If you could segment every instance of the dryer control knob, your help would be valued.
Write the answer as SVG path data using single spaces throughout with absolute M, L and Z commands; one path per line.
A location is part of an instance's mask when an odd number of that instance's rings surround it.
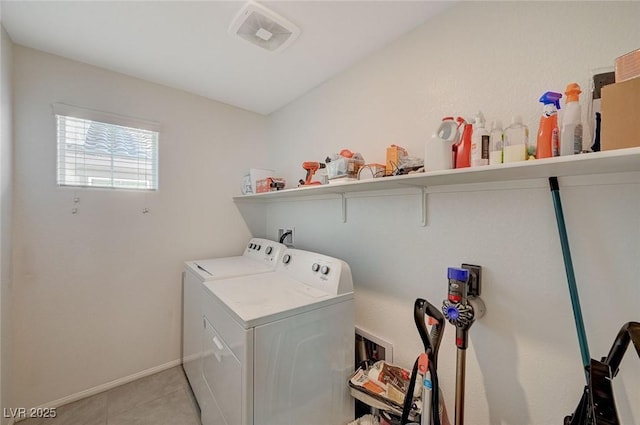
M 270 255 L 272 253 L 273 249 L 271 246 L 268 246 L 265 251 L 267 255 Z
M 290 262 L 291 258 L 292 257 L 288 254 L 287 254 L 283 256 L 283 260 L 282 260 L 284 264 L 288 264 Z
M 325 265 L 326 266 L 322 266 L 321 271 L 322 274 L 327 275 L 329 273 L 330 269 L 329 267 Z
M 320 265 L 318 263 L 314 263 L 312 266 L 312 270 L 313 272 L 317 272 L 320 268 Z
M 258 248 L 256 248 L 259 252 L 261 248 L 261 245 L 257 245 L 256 247 Z

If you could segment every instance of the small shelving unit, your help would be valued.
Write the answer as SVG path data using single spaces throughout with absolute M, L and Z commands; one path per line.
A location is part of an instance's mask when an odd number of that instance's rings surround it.
M 349 182 L 290 189 L 266 193 L 237 196 L 233 198 L 235 202 L 273 202 L 325 195 L 337 195 L 342 198 L 343 208 L 343 221 L 346 221 L 346 193 L 402 189 L 413 187 L 422 189 L 422 206 L 423 226 L 426 221 L 426 188 L 436 186 L 523 180 L 544 178 L 619 173 L 640 171 L 640 147 L 616 150 L 559 157 L 480 167 L 438 171 Z

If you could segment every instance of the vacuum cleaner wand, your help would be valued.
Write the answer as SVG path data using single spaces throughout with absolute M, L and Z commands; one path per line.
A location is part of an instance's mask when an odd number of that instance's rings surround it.
M 475 320 L 483 316 L 485 309 L 484 304 L 479 297 L 479 284 L 471 285 L 470 280 L 470 274 L 468 269 L 460 268 L 448 268 L 448 297 L 443 301 L 442 312 L 449 322 L 456 327 L 456 344 L 457 348 L 456 369 L 455 425 L 462 425 L 464 421 L 464 406 L 466 363 L 466 350 L 468 346 L 468 332 Z

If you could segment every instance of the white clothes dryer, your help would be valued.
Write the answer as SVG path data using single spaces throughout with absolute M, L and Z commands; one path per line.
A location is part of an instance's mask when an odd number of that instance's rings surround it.
M 274 272 L 205 282 L 204 321 L 205 325 L 203 369 L 209 397 L 201 404 L 203 425 L 308 425 L 345 424 L 353 420 L 353 403 L 349 395 L 348 380 L 353 369 L 354 355 L 354 308 L 352 276 L 348 264 L 341 260 L 316 253 L 294 249 L 287 249 Z
M 248 243 L 242 255 L 237 256 L 191 261 L 185 262 L 185 270 L 183 274 L 183 325 L 182 358 L 183 368 L 192 388 L 195 397 L 199 404 L 208 393 L 203 375 L 203 337 L 204 327 L 203 316 L 204 282 L 232 277 L 269 272 L 275 269 L 286 248 L 285 245 L 265 239 L 253 238 Z

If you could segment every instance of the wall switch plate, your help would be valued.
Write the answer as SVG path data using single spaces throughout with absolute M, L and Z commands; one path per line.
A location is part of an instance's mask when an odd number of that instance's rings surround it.
M 287 227 L 282 227 L 278 229 L 278 241 L 280 242 L 284 234 L 291 232 L 290 234 L 286 236 L 284 240 L 281 242 L 291 248 L 294 244 L 295 238 L 295 228 L 291 226 L 285 226 Z
M 466 264 L 462 264 L 461 267 L 469 271 L 469 289 L 468 296 L 475 297 L 480 296 L 481 290 L 481 266 L 475 265 Z

